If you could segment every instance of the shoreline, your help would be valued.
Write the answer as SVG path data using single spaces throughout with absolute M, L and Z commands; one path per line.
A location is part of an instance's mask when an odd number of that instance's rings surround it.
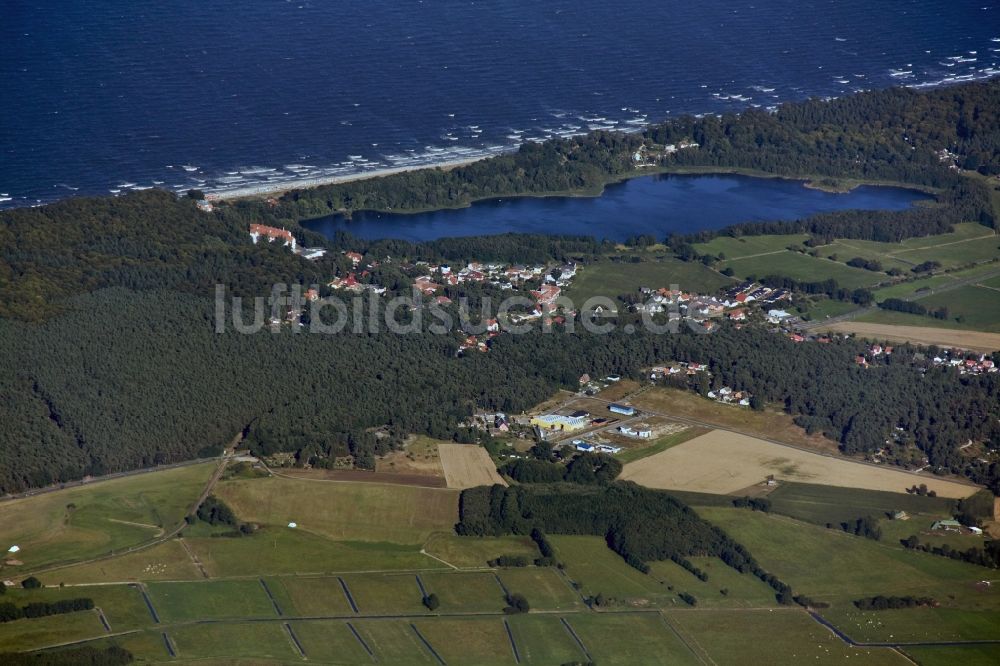
M 835 191 L 814 186 L 815 181 L 828 177 L 811 175 L 785 175 L 745 168 L 712 166 L 702 167 L 691 166 L 675 167 L 651 166 L 608 179 L 599 188 L 587 189 L 519 193 L 476 198 L 461 204 L 421 208 L 392 209 L 364 208 L 337 211 L 319 217 L 303 218 L 297 221 L 301 224 L 337 215 L 350 219 L 354 213 L 374 213 L 405 216 L 448 210 L 464 210 L 482 202 L 503 199 L 560 198 L 600 198 L 609 186 L 621 184 L 634 179 L 655 176 L 734 176 L 759 179 L 780 180 L 800 183 L 802 187 L 832 194 L 846 194 L 862 186 L 898 188 L 922 193 L 931 197 L 935 197 L 939 190 L 928 186 L 901 182 L 849 179 L 850 187 Z M 373 179 L 393 174 L 384 172 L 371 172 L 343 177 L 339 182 Z M 494 156 L 487 156 L 482 158 L 470 159 L 447 165 L 445 170 L 488 159 Z M 419 166 L 393 169 L 392 173 L 438 168 L 444 168 L 437 166 Z M 321 186 L 321 184 L 302 188 L 292 188 L 282 191 L 287 192 Z M 242 199 L 252 198 L 243 195 Z
M 279 196 L 290 192 L 337 184 L 381 178 L 393 175 L 415 171 L 441 169 L 445 171 L 489 159 L 505 153 L 500 153 L 444 161 L 437 163 L 375 169 L 371 171 L 335 176 L 312 178 L 270 184 L 265 183 L 215 192 L 205 192 L 205 199 L 209 201 L 227 201 Z

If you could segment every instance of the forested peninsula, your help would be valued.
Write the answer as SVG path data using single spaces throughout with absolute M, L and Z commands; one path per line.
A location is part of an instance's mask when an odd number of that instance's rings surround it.
M 472 442 L 480 436 L 461 425 L 476 408 L 518 413 L 577 381 L 583 372 L 639 377 L 642 369 L 667 360 L 700 360 L 732 387 L 751 391 L 854 453 L 881 448 L 886 428 L 904 427 L 935 468 L 1000 488 L 999 466 L 962 456 L 958 448 L 970 439 L 1000 446 L 1000 379 L 997 374 L 963 378 L 943 367 L 921 375 L 906 363 L 920 350 L 902 345 L 889 361 L 864 370 L 853 363 L 863 344 L 843 339 L 828 345 L 798 345 L 761 329 L 724 327 L 717 335 L 628 333 L 636 318 L 622 315 L 609 335 L 540 331 L 496 338 L 488 354 L 457 356 L 461 335 L 375 333 L 315 335 L 288 330 L 247 335 L 214 332 L 214 285 L 225 284 L 232 295 L 268 295 L 272 283 L 321 284 L 352 269 L 343 251 L 361 252 L 391 293 L 406 292 L 413 278 L 399 267 L 421 261 L 582 262 L 613 249 L 595 239 L 512 235 L 415 243 L 320 237 L 298 226 L 299 220 L 341 211 L 418 209 L 463 205 L 482 197 L 599 190 L 604 183 L 656 169 L 745 168 L 776 174 L 893 181 L 933 188 L 938 199 L 933 207 L 898 213 L 848 213 L 789 223 L 742 225 L 724 234 L 787 233 L 791 227 L 819 236 L 883 239 L 940 233 L 958 220 L 995 226 L 994 194 L 984 177 L 1000 172 L 1000 82 L 988 82 L 926 91 L 898 89 L 784 105 L 774 114 L 751 110 L 739 115 L 677 119 L 634 134 L 596 133 L 584 137 L 523 146 L 518 152 L 447 171 L 433 169 L 289 193 L 275 203 L 248 200 L 217 204 L 212 212 L 199 211 L 196 200 L 153 190 L 115 198 L 78 198 L 42 207 L 0 212 L 0 423 L 0 492 L 9 492 L 101 474 L 214 454 L 239 434 L 257 455 L 288 451 L 299 464 L 323 465 L 342 457 L 365 469 L 412 433 Z M 302 244 L 327 248 L 327 255 L 310 262 L 276 244 L 253 244 L 246 230 L 253 222 L 291 229 Z M 460 291 L 476 300 L 489 291 L 470 285 Z M 682 142 L 698 143 L 698 148 L 667 151 Z M 686 239 L 671 239 L 673 250 L 683 252 Z M 636 152 L 656 167 L 637 167 Z

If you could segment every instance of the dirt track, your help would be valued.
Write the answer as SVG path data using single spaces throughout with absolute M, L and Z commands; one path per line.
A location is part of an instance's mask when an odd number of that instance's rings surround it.
M 496 467 L 486 450 L 481 447 L 474 445 L 441 443 L 438 448 L 448 487 L 461 489 L 484 485 L 507 484 L 497 472 Z
M 790 481 L 904 493 L 906 488 L 923 483 L 943 497 L 963 498 L 976 492 L 977 487 L 937 478 L 931 475 L 918 475 L 887 467 L 876 466 L 790 448 L 737 433 L 716 430 L 646 458 L 626 464 L 620 478 L 653 488 L 681 490 L 721 494 L 729 494 L 765 481 L 768 475 Z
M 995 333 L 928 327 L 922 327 L 856 322 L 841 322 L 822 329 L 843 333 L 854 333 L 862 336 L 898 342 L 903 341 L 919 344 L 952 347 L 982 352 L 1000 351 L 1000 333 Z

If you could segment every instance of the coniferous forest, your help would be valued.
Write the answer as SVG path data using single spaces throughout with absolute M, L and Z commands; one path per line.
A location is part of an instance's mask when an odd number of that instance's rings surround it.
M 987 187 L 947 168 L 935 152 L 943 147 L 964 156 L 963 167 L 991 175 L 999 164 L 1000 82 L 925 91 L 889 90 L 830 101 L 783 105 L 778 113 L 679 119 L 630 136 L 604 133 L 541 145 L 451 171 L 430 170 L 288 194 L 274 206 L 250 201 L 217 206 L 213 213 L 200 212 L 192 200 L 153 190 L 115 198 L 73 198 L 49 206 L 0 212 L 0 486 L 4 492 L 216 453 L 240 433 L 255 453 L 292 452 L 298 461 L 322 464 L 349 455 L 364 468 L 412 432 L 469 442 L 475 436 L 459 425 L 476 408 L 519 413 L 576 381 L 583 372 L 639 377 L 642 368 L 674 359 L 708 363 L 715 381 L 746 391 L 796 417 L 802 426 L 836 440 L 847 454 L 882 449 L 888 432 L 899 426 L 934 466 L 1000 488 L 1000 469 L 958 452 L 969 438 L 1000 446 L 1000 379 L 997 375 L 961 376 L 949 369 L 918 369 L 914 349 L 902 344 L 890 358 L 860 369 L 854 362 L 862 343 L 846 339 L 827 345 L 798 345 L 762 329 L 724 327 L 715 335 L 626 333 L 630 318 L 623 315 L 609 335 L 561 331 L 499 336 L 488 354 L 456 355 L 462 335 L 368 333 L 310 334 L 291 327 L 249 335 L 214 332 L 214 285 L 225 285 L 229 295 L 265 296 L 273 283 L 323 284 L 351 267 L 339 250 L 355 249 L 374 259 L 392 255 L 398 262 L 482 260 L 528 262 L 587 260 L 611 248 L 593 239 L 514 235 L 444 240 L 421 244 L 393 241 L 364 242 L 344 236 L 328 241 L 297 226 L 301 218 L 364 208 L 414 208 L 462 204 L 481 196 L 594 188 L 634 170 L 628 156 L 643 142 L 698 141 L 699 149 L 674 152 L 675 166 L 744 167 L 777 173 L 889 179 L 938 188 L 936 207 L 902 213 L 845 213 L 792 223 L 742 225 L 726 234 L 785 233 L 792 227 L 820 236 L 896 239 L 945 231 L 956 220 L 994 224 Z M 252 245 L 246 230 L 252 221 L 291 228 L 301 243 L 332 250 L 317 262 L 306 261 L 276 244 Z M 378 268 L 380 282 L 396 292 L 405 291 L 413 278 L 387 262 Z

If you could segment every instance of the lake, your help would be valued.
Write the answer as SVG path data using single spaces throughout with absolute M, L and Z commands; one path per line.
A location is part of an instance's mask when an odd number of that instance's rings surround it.
M 531 197 L 485 200 L 463 209 L 442 210 L 416 214 L 354 213 L 351 219 L 336 215 L 305 222 L 303 226 L 328 236 L 342 230 L 365 239 L 392 238 L 419 241 L 456 236 L 473 236 L 507 233 L 545 233 L 561 235 L 584 235 L 620 241 L 637 234 L 651 234 L 660 240 L 672 232 L 683 233 L 715 229 L 742 222 L 797 219 L 824 212 L 853 209 L 872 210 L 901 210 L 928 196 L 920 192 L 901 188 L 861 186 L 848 193 L 831 193 L 805 187 L 801 181 L 759 178 L 733 175 L 655 175 L 635 178 L 608 186 L 599 197 Z

